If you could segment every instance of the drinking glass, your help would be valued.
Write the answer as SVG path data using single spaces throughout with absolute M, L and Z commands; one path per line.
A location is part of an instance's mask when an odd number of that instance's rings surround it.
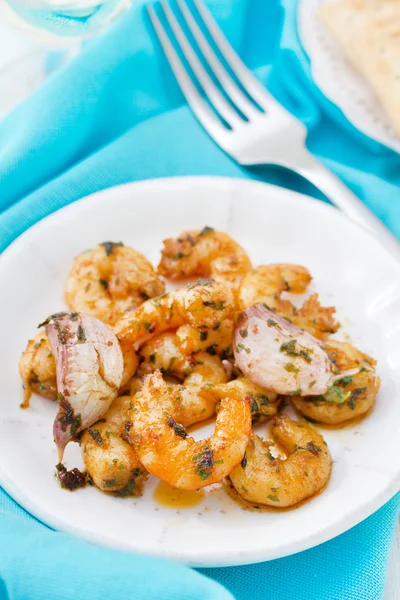
M 96 33 L 105 27 L 124 10 L 129 7 L 131 0 L 6 0 L 8 5 L 19 19 L 22 25 L 28 25 L 27 31 L 37 37 L 55 42 L 55 37 L 61 46 L 75 40 L 81 40 Z
M 85 42 L 105 28 L 126 9 L 131 5 L 132 0 L 0 0 L 0 119 L 24 100 L 54 71 L 77 55 Z

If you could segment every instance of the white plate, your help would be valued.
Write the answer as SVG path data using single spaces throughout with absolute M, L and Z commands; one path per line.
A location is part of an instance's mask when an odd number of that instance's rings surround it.
M 327 98 L 337 105 L 352 124 L 368 136 L 400 153 L 400 139 L 377 98 L 371 88 L 365 80 L 349 63 L 337 43 L 319 20 L 317 14 L 319 6 L 333 0 L 299 0 L 298 13 L 298 30 L 302 44 L 310 59 L 313 78 L 315 82 Z
M 199 566 L 234 565 L 272 559 L 300 551 L 330 539 L 364 519 L 391 497 L 399 489 L 400 421 L 400 270 L 392 258 L 371 238 L 331 207 L 287 190 L 249 181 L 217 178 L 178 178 L 141 182 L 105 190 L 66 207 L 35 225 L 13 243 L 0 260 L 0 316 L 3 345 L 0 386 L 0 472 L 2 485 L 27 510 L 52 527 L 80 535 L 86 539 L 120 548 L 170 557 Z M 229 232 L 248 250 L 254 263 L 277 262 L 296 262 L 306 265 L 315 277 L 313 288 L 320 291 L 323 302 L 337 305 L 341 320 L 355 343 L 378 359 L 382 385 L 376 408 L 371 415 L 358 425 L 341 430 L 324 432 L 335 462 L 331 480 L 324 493 L 293 511 L 255 513 L 244 511 L 219 489 L 210 492 L 200 506 L 179 511 L 158 506 L 151 498 L 156 481 L 150 481 L 141 499 L 117 499 L 90 488 L 71 493 L 61 490 L 53 478 L 56 456 L 52 438 L 52 424 L 56 408 L 54 403 L 34 397 L 29 411 L 19 410 L 22 392 L 18 372 L 18 360 L 28 337 L 34 334 L 36 324 L 63 306 L 63 285 L 74 255 L 104 240 L 121 240 L 141 250 L 156 264 L 158 260 L 162 238 L 179 234 L 184 228 L 198 228 L 207 225 Z M 68 466 L 80 465 L 79 447 L 70 443 L 66 456 Z

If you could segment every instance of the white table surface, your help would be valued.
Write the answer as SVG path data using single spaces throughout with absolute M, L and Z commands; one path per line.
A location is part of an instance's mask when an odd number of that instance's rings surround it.
M 0 1 L 0 118 L 9 112 L 13 106 L 21 101 L 31 93 L 40 83 L 44 76 L 44 64 L 41 46 L 30 38 L 25 30 L 19 30 L 9 26 L 10 12 L 1 0 Z M 391 553 L 384 600 L 400 600 L 400 519 Z M 369 600 L 367 599 L 353 599 L 357 600 Z

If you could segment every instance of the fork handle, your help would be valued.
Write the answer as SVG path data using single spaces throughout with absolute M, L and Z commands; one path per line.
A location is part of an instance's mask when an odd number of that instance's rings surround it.
M 336 206 L 347 216 L 354 221 L 373 234 L 382 245 L 400 262 L 400 242 L 394 235 L 343 182 L 309 153 L 307 151 L 307 156 L 303 156 L 302 164 L 295 168 L 294 170 L 312 183 Z

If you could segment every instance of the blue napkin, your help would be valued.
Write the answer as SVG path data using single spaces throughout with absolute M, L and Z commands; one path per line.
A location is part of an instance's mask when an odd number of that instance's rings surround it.
M 308 184 L 291 175 L 272 168 L 246 170 L 238 166 L 209 139 L 186 106 L 151 29 L 140 1 L 103 36 L 90 45 L 75 61 L 54 75 L 26 102 L 0 124 L 0 250 L 33 223 L 69 203 L 99 189 L 134 180 L 174 175 L 207 174 L 258 178 L 313 194 L 316 192 Z M 221 582 L 239 600 L 346 600 L 382 598 L 388 554 L 400 501 L 400 494 L 363 523 L 332 541 L 298 555 L 248 567 L 201 570 L 203 574 L 171 563 L 96 547 L 63 534 L 53 532 L 29 516 L 0 489 L 0 599 L 116 599 L 131 595 L 136 599 L 226 599 L 231 595 L 211 579 Z M 364 136 L 345 120 L 339 109 L 326 100 L 311 81 L 309 63 L 299 44 L 295 26 L 296 0 L 209 0 L 209 5 L 234 47 L 277 98 L 309 127 L 308 147 L 332 169 L 400 236 L 400 206 L 398 199 L 400 156 Z

